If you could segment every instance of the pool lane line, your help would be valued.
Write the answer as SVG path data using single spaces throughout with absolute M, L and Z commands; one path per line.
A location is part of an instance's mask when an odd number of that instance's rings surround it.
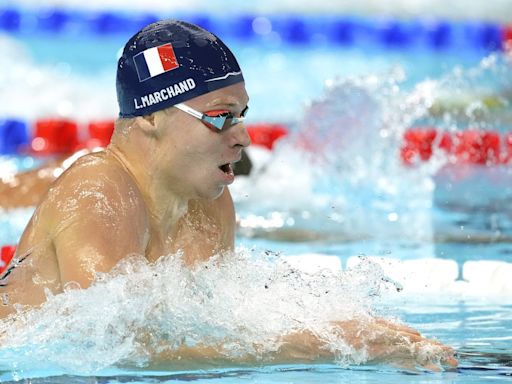
M 389 17 L 321 14 L 316 15 L 282 14 L 231 13 L 227 16 L 204 13 L 183 12 L 168 14 L 145 12 L 127 12 L 104 10 L 77 10 L 62 8 L 27 8 L 11 6 L 0 7 L 0 31 L 12 34 L 44 35 L 49 37 L 59 35 L 87 37 L 123 36 L 127 38 L 148 24 L 166 17 L 181 18 L 212 31 L 226 39 L 230 38 L 250 42 L 259 41 L 283 44 L 298 45 L 376 46 L 392 50 L 408 50 L 414 47 L 435 50 L 497 51 L 506 49 L 507 42 L 512 41 L 512 26 L 483 20 L 460 21 L 443 19 L 421 18 L 402 19 Z

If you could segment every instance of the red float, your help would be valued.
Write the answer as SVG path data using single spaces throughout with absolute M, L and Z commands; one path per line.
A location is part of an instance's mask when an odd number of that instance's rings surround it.
M 97 147 L 106 147 L 110 142 L 114 129 L 115 124 L 114 120 L 103 120 L 101 121 L 93 121 L 88 124 L 89 139 L 88 140 L 86 146 L 90 148 Z
M 414 164 L 417 160 L 424 161 L 429 160 L 433 152 L 433 144 L 438 132 L 434 128 L 429 127 L 423 128 L 411 129 L 405 132 L 403 137 L 404 141 L 404 144 L 401 149 L 401 155 L 402 161 L 406 164 Z
M 503 141 L 503 147 L 504 147 L 501 154 L 501 163 L 508 164 L 506 163 L 512 162 L 512 132 L 511 132 L 504 134 Z
M 263 146 L 270 150 L 273 149 L 275 142 L 288 134 L 288 129 L 284 125 L 276 124 L 254 124 L 246 127 L 247 129 L 253 145 L 258 145 Z
M 496 164 L 500 162 L 500 138 L 497 133 L 478 130 L 465 130 L 467 131 L 455 132 L 456 142 L 454 153 L 457 162 L 483 165 L 488 164 Z
M 44 119 L 36 121 L 35 126 L 34 138 L 32 139 L 31 146 L 33 153 L 42 155 L 57 154 L 68 154 L 74 152 L 78 145 L 78 132 L 76 122 L 64 119 Z
M 512 158 L 512 137 L 509 133 L 502 138 L 499 133 L 475 129 L 469 129 L 452 133 L 444 131 L 439 131 L 432 127 L 421 127 L 417 128 L 412 128 L 405 132 L 403 137 L 404 141 L 400 153 L 403 163 L 407 165 L 411 165 L 421 161 L 428 161 L 436 150 L 441 150 L 448 156 L 451 163 L 455 163 L 485 165 L 500 164 L 508 163 Z
M 512 50 L 512 25 L 508 25 L 510 26 L 506 26 L 503 31 L 503 37 L 502 37 L 504 49 L 507 50 Z

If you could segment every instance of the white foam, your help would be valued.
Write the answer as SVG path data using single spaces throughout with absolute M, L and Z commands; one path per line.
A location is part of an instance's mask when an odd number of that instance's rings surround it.
M 340 272 L 342 269 L 341 260 L 337 256 L 333 256 L 313 253 L 306 254 L 302 254 L 291 256 L 287 256 L 283 257 L 291 266 L 307 273 L 317 273 L 326 270 L 332 272 Z

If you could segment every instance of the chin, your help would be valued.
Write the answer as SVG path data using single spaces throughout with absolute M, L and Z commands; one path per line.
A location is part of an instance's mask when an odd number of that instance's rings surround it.
M 210 200 L 214 200 L 218 198 L 223 194 L 225 187 L 225 186 L 221 185 L 223 186 L 217 186 L 213 188 L 212 189 L 199 191 L 198 196 L 199 199 Z

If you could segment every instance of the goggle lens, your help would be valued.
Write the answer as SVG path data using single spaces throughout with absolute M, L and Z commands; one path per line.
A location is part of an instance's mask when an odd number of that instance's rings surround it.
M 174 106 L 182 111 L 191 115 L 199 119 L 206 125 L 211 128 L 214 128 L 218 130 L 225 130 L 239 123 L 243 122 L 248 110 L 248 106 L 247 105 L 241 113 L 239 117 L 235 117 L 231 111 L 225 110 L 214 110 L 203 113 L 195 110 L 184 104 L 181 103 Z
M 209 111 L 204 113 L 202 120 L 208 124 L 220 130 L 224 130 L 229 128 L 243 121 L 246 115 L 248 110 L 248 106 L 247 105 L 241 113 L 239 117 L 235 117 L 232 112 L 224 110 L 215 110 Z

